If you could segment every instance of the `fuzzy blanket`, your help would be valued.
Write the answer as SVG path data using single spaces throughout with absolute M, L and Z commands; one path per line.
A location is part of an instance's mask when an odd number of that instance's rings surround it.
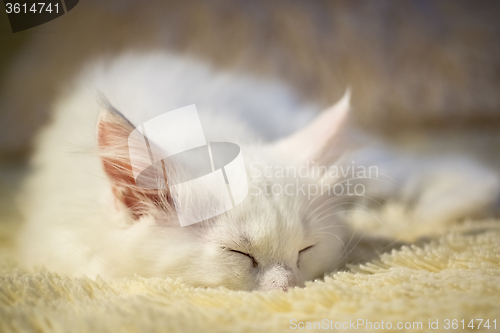
M 496 221 L 477 221 L 451 226 L 449 231 L 420 246 L 407 246 L 382 255 L 374 261 L 350 267 L 347 271 L 330 274 L 322 281 L 309 282 L 304 289 L 294 289 L 287 292 L 237 292 L 224 289 L 198 289 L 187 287 L 179 280 L 138 277 L 113 281 L 93 280 L 84 277 L 72 279 L 58 276 L 42 269 L 32 272 L 23 270 L 14 262 L 12 238 L 19 225 L 18 217 L 11 207 L 8 196 L 4 194 L 0 199 L 1 218 L 0 229 L 0 332 L 276 332 L 306 329 L 336 329 L 340 331 L 379 331 L 383 328 L 393 331 L 418 332 L 455 331 L 468 330 L 473 319 L 474 331 L 494 332 L 500 330 L 500 223 Z

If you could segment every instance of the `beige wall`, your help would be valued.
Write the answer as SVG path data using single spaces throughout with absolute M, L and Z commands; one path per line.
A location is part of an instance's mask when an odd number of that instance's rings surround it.
M 125 49 L 167 49 L 200 56 L 223 68 L 234 68 L 259 75 L 278 77 L 292 84 L 304 98 L 327 105 L 339 98 L 347 86 L 352 86 L 355 111 L 361 122 L 373 128 L 401 131 L 408 127 L 495 126 L 500 123 L 500 37 L 500 1 L 375 1 L 369 0 L 347 1 L 263 1 L 218 1 L 192 0 L 155 2 L 129 1 L 103 6 L 100 1 L 81 1 L 72 11 L 58 19 L 38 27 L 14 34 L 9 33 L 6 22 L 2 23 L 1 43 L 10 47 L 2 48 L 0 77 L 0 153 L 25 151 L 32 139 L 32 135 L 48 118 L 48 108 L 57 91 L 67 86 L 71 76 L 82 62 L 97 55 L 118 53 Z

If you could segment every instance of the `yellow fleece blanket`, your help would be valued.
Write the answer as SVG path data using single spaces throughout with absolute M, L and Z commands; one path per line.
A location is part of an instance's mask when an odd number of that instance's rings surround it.
M 346 332 L 380 331 L 405 332 L 450 332 L 474 331 L 495 332 L 500 330 L 500 221 L 479 221 L 466 223 L 421 246 L 407 246 L 383 255 L 375 261 L 350 267 L 348 271 L 330 274 L 322 281 L 309 282 L 304 289 L 297 288 L 286 292 L 235 292 L 223 288 L 215 289 L 190 288 L 178 280 L 136 277 L 109 282 L 98 279 L 60 277 L 42 269 L 32 272 L 21 270 L 13 260 L 12 237 L 19 224 L 3 200 L 0 240 L 0 332 L 279 332 L 302 331 L 310 329 Z

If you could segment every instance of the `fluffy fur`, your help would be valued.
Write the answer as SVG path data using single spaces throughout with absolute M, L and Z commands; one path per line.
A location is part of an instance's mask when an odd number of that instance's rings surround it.
M 310 205 L 307 199 L 299 196 L 283 197 L 249 195 L 245 201 L 227 213 L 205 222 L 181 228 L 167 199 L 168 194 L 146 193 L 120 175 L 128 170 L 119 163 L 125 163 L 127 152 L 123 142 L 132 128 L 127 129 L 128 123 L 139 124 L 157 115 L 194 102 L 198 107 L 207 141 L 230 141 L 241 145 L 248 170 L 252 162 L 259 161 L 261 169 L 270 164 L 301 163 L 282 154 L 276 146 L 269 146 L 255 138 L 277 137 L 290 132 L 310 118 L 311 111 L 294 99 L 293 95 L 281 86 L 253 79 L 236 78 L 227 74 L 214 74 L 206 65 L 166 55 L 135 56 L 131 55 L 110 61 L 103 61 L 89 67 L 71 92 L 55 106 L 55 121 L 40 136 L 38 150 L 33 162 L 35 170 L 28 182 L 25 191 L 27 225 L 21 238 L 22 258 L 27 264 L 42 264 L 55 271 L 66 274 L 112 277 L 139 275 L 146 276 L 183 277 L 189 284 L 203 286 L 223 286 L 242 290 L 287 288 L 321 276 L 342 262 L 342 238 L 347 231 L 335 218 L 315 220 L 314 210 L 321 199 Z M 310 143 L 310 158 L 329 141 L 328 135 Z M 314 182 L 318 179 L 280 179 L 280 182 Z M 103 104 L 97 93 L 109 100 L 109 105 Z M 120 111 L 129 121 L 124 120 L 110 105 Z M 263 180 L 258 186 L 267 187 Z M 140 205 L 130 204 L 131 199 Z
M 414 157 L 406 157 L 372 147 L 345 155 L 347 151 L 358 144 L 346 131 L 349 106 L 349 94 L 307 126 L 314 114 L 315 108 L 300 103 L 291 92 L 279 84 L 225 73 L 215 73 L 207 66 L 196 61 L 163 54 L 137 55 L 131 54 L 89 65 L 64 97 L 55 106 L 54 122 L 39 136 L 38 149 L 33 160 L 34 171 L 26 184 L 22 199 L 27 222 L 19 242 L 22 261 L 28 265 L 43 265 L 53 271 L 74 276 L 83 275 L 111 278 L 138 275 L 149 277 L 180 277 L 193 286 L 224 286 L 231 289 L 254 290 L 287 289 L 324 275 L 344 264 L 350 251 L 349 246 L 358 242 L 340 212 L 355 212 L 357 201 L 366 197 L 364 193 L 353 197 L 312 193 L 308 189 L 319 184 L 330 186 L 343 181 L 326 177 L 326 173 L 312 173 L 306 177 L 288 174 L 283 177 L 270 177 L 265 173 L 268 167 L 310 167 L 308 163 L 327 166 L 346 166 L 354 159 L 363 166 L 381 166 L 384 176 L 399 175 L 389 187 L 379 185 L 384 181 L 378 177 L 357 179 L 355 183 L 368 187 L 368 199 L 401 197 L 401 192 L 410 191 L 417 211 L 428 208 L 429 202 L 446 198 L 440 212 L 424 216 L 426 220 L 462 217 L 490 205 L 498 193 L 498 176 L 467 159 L 445 185 L 440 178 L 455 161 L 430 159 L 426 162 Z M 140 189 L 131 175 L 127 149 L 127 138 L 133 127 L 165 112 L 193 103 L 197 105 L 207 141 L 229 141 L 241 145 L 252 188 L 246 200 L 230 211 L 207 221 L 186 227 L 180 227 L 168 191 Z M 288 185 L 306 189 L 290 195 L 273 195 L 273 187 L 286 189 Z M 473 191 L 463 180 L 472 175 L 477 186 Z M 194 208 L 201 212 L 212 204 L 209 199 Z M 422 191 L 412 184 L 421 184 L 425 179 L 431 184 Z M 459 195 L 448 196 L 447 192 L 465 188 Z M 415 178 L 425 164 L 428 171 Z M 415 168 L 399 170 L 405 163 Z M 193 189 L 203 194 L 204 188 Z

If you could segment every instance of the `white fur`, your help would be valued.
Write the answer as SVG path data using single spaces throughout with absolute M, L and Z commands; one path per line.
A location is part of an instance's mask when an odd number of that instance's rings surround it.
M 130 54 L 114 59 L 98 61 L 88 66 L 54 106 L 53 122 L 39 136 L 31 174 L 21 197 L 26 226 L 19 240 L 21 259 L 28 265 L 42 265 L 61 274 L 97 276 L 112 278 L 135 275 L 180 278 L 194 286 L 225 286 L 232 289 L 251 290 L 287 289 L 323 275 L 343 263 L 347 255 L 344 243 L 351 239 L 351 233 L 337 213 L 338 198 L 320 195 L 251 195 L 235 208 L 211 220 L 182 228 L 176 223 L 173 210 L 149 205 L 147 213 L 135 220 L 112 192 L 113 182 L 106 175 L 98 152 L 97 127 L 102 106 L 99 101 L 102 96 L 136 126 L 160 114 L 191 104 L 196 104 L 207 140 L 235 142 L 241 146 L 247 169 L 256 172 L 252 189 L 265 192 L 274 186 L 308 186 L 322 181 L 321 174 L 306 178 L 294 176 L 266 179 L 264 173 L 266 166 L 303 166 L 307 160 L 319 160 L 327 166 L 337 163 L 347 165 L 354 159 L 358 165 L 375 165 L 386 178 L 362 180 L 367 187 L 367 196 L 402 199 L 413 202 L 415 213 L 432 220 L 456 218 L 483 208 L 496 200 L 500 183 L 496 174 L 467 159 L 423 158 L 396 153 L 387 148 L 368 148 L 346 155 L 338 162 L 338 133 L 344 127 L 349 101 L 347 96 L 304 130 L 271 146 L 266 143 L 281 138 L 305 126 L 317 110 L 298 101 L 291 92 L 277 83 L 236 74 L 218 73 L 201 62 L 163 54 L 138 55 Z M 196 208 L 201 211 L 211 205 L 209 200 Z M 300 250 L 314 246 L 300 254 Z
M 342 240 L 345 230 L 333 218 L 314 225 L 304 221 L 308 200 L 299 197 L 283 198 L 249 195 L 242 204 L 213 220 L 184 228 L 164 221 L 167 213 L 156 210 L 134 222 L 113 195 L 110 181 L 104 173 L 97 149 L 96 128 L 100 110 L 99 95 L 104 95 L 110 103 L 136 125 L 167 111 L 195 103 L 208 141 L 227 141 L 241 144 L 246 165 L 257 159 L 263 165 L 283 163 L 278 151 L 262 146 L 256 139 L 276 138 L 292 132 L 309 121 L 314 113 L 311 107 L 300 104 L 288 90 L 275 83 L 223 73 L 216 74 L 205 64 L 168 55 L 126 55 L 117 59 L 105 60 L 90 65 L 54 106 L 54 121 L 38 138 L 37 151 L 33 159 L 33 172 L 26 184 L 22 199 L 27 222 L 20 241 L 21 256 L 27 265 L 44 265 L 49 269 L 63 274 L 114 277 L 130 276 L 134 274 L 163 277 L 181 277 L 190 284 L 201 286 L 223 286 L 242 290 L 286 288 L 320 276 L 342 262 Z M 317 258 L 298 263 L 300 249 L 317 244 L 302 256 Z M 259 263 L 255 269 L 250 259 L 229 249 L 250 253 Z M 320 233 L 313 230 L 323 227 Z

